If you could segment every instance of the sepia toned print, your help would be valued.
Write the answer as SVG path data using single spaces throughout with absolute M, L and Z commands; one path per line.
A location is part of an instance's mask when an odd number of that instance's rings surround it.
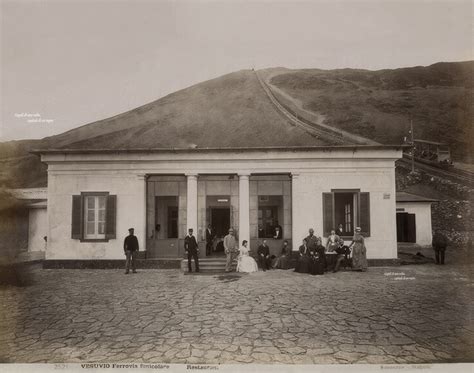
M 0 150 L 0 362 L 6 366 L 46 363 L 45 369 L 231 369 L 337 368 L 426 369 L 472 369 L 474 334 L 471 317 L 472 257 L 472 88 L 473 69 L 468 2 L 237 2 L 4 2 L 2 6 L 2 119 Z M 28 21 L 37 20 L 35 31 Z M 21 13 L 25 23 L 16 22 Z

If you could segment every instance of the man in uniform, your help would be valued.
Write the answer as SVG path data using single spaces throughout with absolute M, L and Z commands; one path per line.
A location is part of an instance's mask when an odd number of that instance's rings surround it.
M 195 264 L 195 272 L 199 272 L 199 264 L 198 253 L 199 253 L 197 241 L 195 237 L 193 235 L 193 230 L 194 229 L 190 228 L 188 230 L 188 234 L 185 238 L 185 250 L 187 254 L 188 258 L 188 268 L 189 272 L 192 272 L 192 267 L 191 260 L 193 257 Z
M 139 244 L 137 238 L 134 234 L 134 228 L 129 228 L 129 235 L 125 238 L 123 246 L 124 250 L 124 254 L 126 255 L 126 267 L 125 274 L 128 274 L 131 266 L 133 271 L 131 272 L 136 273 L 136 269 L 135 265 L 136 255 L 139 250 Z

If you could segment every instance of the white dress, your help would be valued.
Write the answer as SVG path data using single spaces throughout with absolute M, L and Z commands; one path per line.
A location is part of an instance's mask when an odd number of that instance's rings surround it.
M 245 247 L 241 247 L 239 250 L 240 253 L 238 258 L 237 265 L 237 272 L 243 272 L 247 273 L 256 272 L 258 271 L 258 267 L 256 262 L 253 258 L 249 256 L 249 249 Z

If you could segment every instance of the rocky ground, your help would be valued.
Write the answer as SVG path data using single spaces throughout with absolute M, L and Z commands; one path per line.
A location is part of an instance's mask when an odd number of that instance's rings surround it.
M 0 289 L 0 358 L 2 362 L 28 363 L 39 362 L 151 362 L 184 363 L 284 363 L 289 364 L 474 362 L 474 327 L 470 318 L 472 313 L 472 268 L 468 264 L 448 264 L 444 267 L 431 264 L 369 269 L 368 273 L 344 272 L 313 276 L 280 270 L 247 274 L 209 275 L 188 275 L 176 270 L 143 270 L 136 274 L 125 276 L 122 270 L 36 270 L 33 274 L 34 284 L 24 287 L 4 287 Z

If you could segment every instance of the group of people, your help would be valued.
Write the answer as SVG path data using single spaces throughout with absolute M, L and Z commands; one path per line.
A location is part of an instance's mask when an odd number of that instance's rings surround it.
M 308 273 L 315 275 L 321 275 L 328 271 L 337 272 L 343 263 L 350 266 L 352 270 L 359 271 L 366 271 L 368 266 L 367 264 L 366 249 L 363 236 L 361 233 L 361 227 L 356 227 L 355 233 L 349 246 L 345 245 L 343 240 L 340 236 L 336 234 L 336 230 L 332 230 L 327 240 L 326 246 L 323 246 L 321 238 L 314 235 L 314 230 L 309 228 L 309 235 L 304 239 L 302 244 L 299 248 L 297 262 L 296 260 L 295 272 Z M 249 273 L 253 272 L 257 272 L 259 267 L 264 271 L 272 269 L 288 269 L 292 268 L 292 262 L 291 251 L 288 245 L 288 241 L 284 241 L 279 257 L 270 254 L 270 249 L 265 238 L 259 246 L 257 250 L 256 261 L 250 254 L 247 240 L 243 240 L 240 248 L 238 248 L 237 242 L 234 234 L 234 230 L 231 228 L 228 235 L 225 236 L 223 241 L 226 257 L 226 272 L 231 272 L 233 260 L 237 259 L 237 264 L 236 271 Z
M 368 266 L 367 262 L 365 242 L 360 227 L 356 227 L 355 233 L 349 246 L 345 246 L 343 238 L 336 234 L 336 230 L 332 229 L 325 246 L 323 246 L 321 238 L 314 235 L 314 230 L 311 228 L 307 237 L 303 239 L 303 243 L 299 248 L 299 257 L 294 271 L 302 273 L 309 273 L 313 275 L 321 275 L 328 271 L 337 272 L 343 263 L 355 271 L 366 271 Z
M 337 235 L 335 230 L 332 230 L 325 248 L 322 244 L 321 238 L 314 235 L 314 230 L 309 228 L 309 235 L 303 240 L 303 244 L 299 247 L 298 258 L 295 268 L 296 272 L 304 273 L 321 274 L 330 270 L 337 272 L 344 260 L 351 258 L 351 266 L 353 270 L 363 271 L 367 270 L 366 250 L 363 237 L 361 233 L 361 229 L 357 227 L 350 246 L 345 246 L 341 237 Z M 266 238 L 257 249 L 257 261 L 251 256 L 247 240 L 243 240 L 239 249 L 234 231 L 231 227 L 223 241 L 224 250 L 226 255 L 226 272 L 232 271 L 233 262 L 237 258 L 237 272 L 257 272 L 259 267 L 264 271 L 271 269 L 292 269 L 291 249 L 285 239 L 279 256 L 271 255 Z M 126 256 L 126 275 L 132 268 L 132 273 L 136 273 L 135 262 L 139 247 L 137 238 L 134 234 L 134 228 L 129 228 L 129 234 L 124 241 L 124 252 Z M 197 240 L 193 234 L 194 229 L 190 228 L 184 242 L 188 260 L 188 271 L 192 273 L 192 259 L 195 264 L 195 272 L 199 272 L 199 252 Z
M 314 235 L 314 230 L 310 227 L 308 236 L 304 239 L 298 251 L 298 257 L 295 267 L 296 272 L 321 275 L 328 271 L 337 272 L 342 264 L 349 265 L 353 271 L 366 271 L 368 266 L 367 262 L 365 242 L 360 227 L 356 227 L 355 233 L 349 246 L 345 245 L 344 240 L 336 233 L 343 232 L 342 225 L 336 230 L 332 230 L 324 247 L 321 238 Z M 265 238 L 257 251 L 257 261 L 251 256 L 247 240 L 243 240 L 241 247 L 239 249 L 233 228 L 230 228 L 223 241 L 224 250 L 226 255 L 226 273 L 232 270 L 233 261 L 237 258 L 237 272 L 257 272 L 259 266 L 264 271 L 271 269 L 292 269 L 292 259 L 288 241 L 284 241 L 279 256 L 270 255 L 270 249 Z M 136 273 L 135 260 L 140 247 L 137 238 L 134 234 L 134 228 L 129 228 L 129 235 L 125 238 L 123 247 L 126 258 L 126 275 L 132 268 L 132 273 Z M 195 263 L 195 271 L 199 273 L 199 252 L 197 240 L 193 234 L 194 229 L 190 228 L 185 239 L 185 249 L 188 259 L 188 271 L 192 272 L 192 259 Z M 445 264 L 445 251 L 448 244 L 448 239 L 440 231 L 436 231 L 433 237 L 432 246 L 435 252 L 436 264 Z

